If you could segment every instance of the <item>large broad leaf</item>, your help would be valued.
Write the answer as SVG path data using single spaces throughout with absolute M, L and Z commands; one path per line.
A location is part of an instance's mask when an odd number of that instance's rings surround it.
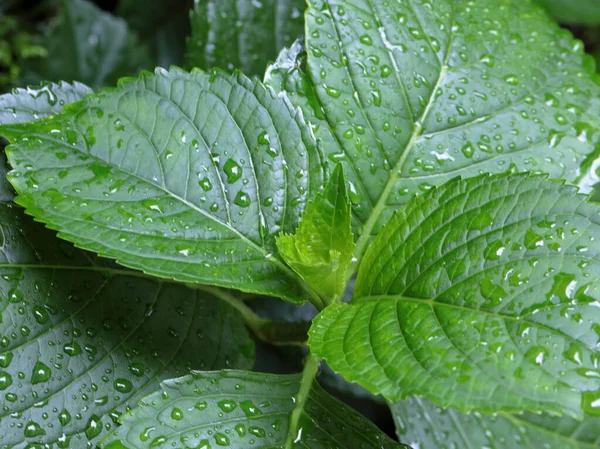
M 238 69 L 249 75 L 262 75 L 268 63 L 276 58 L 280 50 L 305 34 L 303 15 L 306 5 L 304 0 L 198 0 L 191 15 L 192 33 L 188 40 L 187 66 L 206 69 L 217 67 L 230 70 Z
M 70 84 L 65 82 L 53 83 L 46 82 L 37 87 L 19 88 L 15 89 L 11 92 L 0 96 L 0 125 L 19 123 L 23 123 L 36 120 L 43 117 L 60 113 L 65 104 L 69 104 L 81 100 L 84 96 L 93 93 L 90 88 L 80 83 L 76 83 Z
M 315 134 L 327 143 L 323 146 L 332 161 L 344 163 L 351 186 L 357 228 L 363 235 L 357 242 L 357 256 L 363 255 L 372 234 L 376 234 L 395 209 L 414 193 L 425 191 L 458 175 L 468 177 L 484 172 L 500 172 L 510 169 L 543 172 L 574 181 L 580 176 L 579 165 L 595 146 L 590 140 L 593 131 L 584 112 L 591 98 L 598 98 L 599 88 L 591 79 L 592 66 L 584 62 L 583 46 L 550 20 L 542 9 L 526 0 L 481 0 L 475 4 L 469 0 L 409 1 L 337 0 L 310 0 L 307 18 L 307 74 L 303 75 L 288 53 L 268 73 L 268 82 L 286 92 L 315 126 Z
M 541 5 L 545 6 L 552 15 L 558 20 L 565 23 L 576 24 L 596 25 L 600 24 L 600 3 L 596 0 L 579 0 L 575 1 L 563 0 L 537 0 Z
M 94 442 L 112 426 L 118 415 L 148 392 L 155 390 L 161 379 L 186 374 L 191 369 L 211 369 L 229 367 L 250 368 L 253 361 L 253 347 L 238 313 L 225 303 L 200 290 L 191 290 L 179 285 L 160 282 L 107 263 L 74 248 L 25 216 L 22 209 L 11 203 L 5 194 L 0 203 L 0 388 L 1 399 L 0 420 L 1 447 L 20 449 L 49 445 L 55 447 L 94 447 Z
M 0 133 L 14 143 L 7 149 L 14 171 L 10 177 L 20 195 L 17 201 L 38 219 L 61 231 L 61 236 L 83 247 L 116 259 L 123 264 L 155 275 L 183 281 L 218 285 L 294 299 L 304 299 L 299 279 L 276 255 L 275 234 L 294 231 L 308 198 L 313 198 L 323 181 L 321 161 L 312 137 L 300 116 L 270 90 L 240 75 L 189 73 L 174 69 L 124 81 L 117 89 L 89 97 L 63 114 L 40 122 L 0 127 Z
M 482 176 L 468 180 L 454 180 L 424 196 L 414 198 L 396 214 L 371 245 L 361 265 L 355 288 L 355 303 L 328 307 L 314 322 L 309 341 L 313 353 L 325 358 L 333 370 L 394 401 L 412 394 L 424 395 L 441 406 L 452 406 L 462 411 L 545 410 L 582 417 L 582 410 L 600 416 L 600 207 L 577 194 L 577 189 L 543 177 L 526 175 Z
M 204 448 L 225 446 L 242 449 L 290 449 L 294 448 L 321 449 L 327 448 L 388 449 L 406 447 L 391 440 L 364 417 L 327 394 L 318 384 L 304 381 L 300 375 L 275 375 L 237 371 L 198 372 L 186 377 L 163 382 L 162 390 L 143 399 L 138 407 L 120 417 L 121 427 L 115 430 L 101 445 L 106 449 L 139 449 L 155 447 L 177 447 Z M 292 419 L 290 415 L 298 415 L 298 420 Z
M 587 417 L 581 422 L 568 417 L 559 418 L 529 413 L 514 415 L 501 412 L 494 416 L 475 414 L 466 415 L 451 409 L 447 410 L 440 409 L 430 402 L 420 398 L 412 397 L 390 406 L 395 419 L 398 436 L 402 441 L 422 449 L 535 449 L 539 448 L 550 449 L 597 449 L 600 445 L 600 418 Z
M 33 72 L 27 76 L 28 81 L 39 80 L 57 81 L 62 80 L 82 82 L 94 88 L 115 84 L 120 77 L 135 75 L 142 69 L 151 67 L 145 48 L 128 28 L 124 20 L 104 12 L 87 0 L 61 0 L 59 22 L 47 39 L 48 55 L 27 69 Z

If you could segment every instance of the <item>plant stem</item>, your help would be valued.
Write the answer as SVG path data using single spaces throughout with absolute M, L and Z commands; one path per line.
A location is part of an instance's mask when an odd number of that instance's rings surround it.
M 193 289 L 204 291 L 214 296 L 230 305 L 240 313 L 246 326 L 251 329 L 255 336 L 260 340 L 271 345 L 278 346 L 305 346 L 310 322 L 306 321 L 294 322 L 275 321 L 265 318 L 259 316 L 249 307 L 242 300 L 235 297 L 225 290 L 213 287 L 202 285 L 193 285 Z
M 298 428 L 301 416 L 303 412 L 320 364 L 320 359 L 310 353 L 306 360 L 300 384 L 300 388 L 295 398 L 295 406 L 290 416 L 290 420 L 287 439 L 284 448 L 287 449 L 293 449 L 295 443 L 301 440 L 302 436 L 302 428 Z

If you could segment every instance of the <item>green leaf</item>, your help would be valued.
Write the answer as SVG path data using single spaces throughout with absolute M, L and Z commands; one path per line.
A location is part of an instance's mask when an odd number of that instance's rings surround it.
M 118 4 L 116 13 L 125 19 L 130 27 L 149 47 L 156 65 L 163 67 L 174 65 L 182 65 L 184 61 L 184 56 L 186 49 L 186 39 L 190 32 L 189 12 L 193 5 L 192 0 L 177 0 L 169 3 L 162 0 L 120 0 Z
M 156 389 L 160 380 L 188 373 L 190 369 L 248 368 L 252 366 L 254 349 L 238 313 L 228 305 L 205 292 L 151 279 L 139 273 L 113 266 L 72 247 L 24 215 L 22 209 L 4 200 L 0 205 L 0 390 L 1 397 L 0 426 L 3 448 L 23 449 L 43 444 L 77 448 L 91 447 L 120 414 L 144 395 Z
M 15 89 L 11 92 L 0 96 L 0 125 L 23 123 L 36 120 L 50 115 L 54 115 L 60 113 L 64 105 L 76 102 L 82 99 L 87 95 L 93 93 L 90 88 L 80 83 L 76 83 L 70 84 L 62 81 L 56 84 L 45 82 L 39 86 L 33 87 Z
M 279 253 L 287 264 L 297 273 L 316 291 L 320 294 L 326 304 L 340 298 L 345 289 L 346 271 L 351 261 L 354 248 L 353 236 L 351 226 L 351 213 L 342 166 L 338 165 L 324 192 L 308 203 L 296 232 L 291 235 L 281 234 L 276 240 Z
M 578 0 L 574 2 L 567 0 L 536 0 L 542 5 L 559 21 L 565 23 L 575 24 L 596 25 L 600 24 L 600 4 L 595 0 Z
M 160 446 L 169 447 L 181 444 L 187 447 L 217 447 L 224 446 L 243 449 L 342 448 L 386 449 L 406 447 L 391 440 L 364 417 L 327 394 L 316 382 L 308 385 L 307 391 L 302 392 L 301 375 L 278 375 L 237 371 L 197 372 L 185 377 L 163 382 L 162 390 L 143 399 L 137 407 L 120 417 L 121 427 L 115 430 L 102 444 L 103 449 L 140 449 Z M 290 418 L 299 403 L 303 404 L 298 423 L 290 426 Z M 306 395 L 301 402 L 299 398 L 301 394 Z
M 530 449 L 534 448 L 557 449 L 597 449 L 600 445 L 600 418 L 587 417 L 581 422 L 568 417 L 559 418 L 529 413 L 514 415 L 502 412 L 492 416 L 475 413 L 467 415 L 451 409 L 441 410 L 429 401 L 414 396 L 391 406 L 396 424 L 397 432 L 401 440 L 416 447 L 442 449 Z
M 209 74 L 173 69 L 126 80 L 116 89 L 87 97 L 85 101 L 68 108 L 66 113 L 40 122 L 0 127 L 0 133 L 13 143 L 7 150 L 13 170 L 11 181 L 20 195 L 16 200 L 38 219 L 61 232 L 60 236 L 126 265 L 154 275 L 186 282 L 211 284 L 278 296 L 292 300 L 306 300 L 300 280 L 276 255 L 275 235 L 295 230 L 308 198 L 315 196 L 323 178 L 321 160 L 309 131 L 298 112 L 292 111 L 284 101 L 257 81 L 251 81 L 241 75 Z
M 129 30 L 125 21 L 101 10 L 92 3 L 85 0 L 61 0 L 60 16 L 58 24 L 47 38 L 48 55 L 29 68 L 35 73 L 29 75 L 28 79 L 47 80 L 56 81 L 61 80 L 80 81 L 94 88 L 115 84 L 120 77 L 135 75 L 143 68 L 147 68 L 151 65 L 145 49 L 134 34 Z
M 191 14 L 192 33 L 188 40 L 187 66 L 205 69 L 219 67 L 230 70 L 237 69 L 249 75 L 262 75 L 268 63 L 276 58 L 280 50 L 304 35 L 303 12 L 306 6 L 304 0 L 201 0 L 196 2 L 195 8 Z
M 466 180 L 457 179 L 412 200 L 397 212 L 369 248 L 361 264 L 356 282 L 354 303 L 330 306 L 315 319 L 308 343 L 315 354 L 326 359 L 331 367 L 349 379 L 394 401 L 412 394 L 425 396 L 441 407 L 452 406 L 459 410 L 500 411 L 542 410 L 582 417 L 582 411 L 600 416 L 600 246 L 600 211 L 598 205 L 588 202 L 573 188 L 537 175 L 486 175 Z
M 592 99 L 599 97 L 599 88 L 591 79 L 592 67 L 585 58 L 582 45 L 550 20 L 542 9 L 526 0 L 480 0 L 474 8 L 470 0 L 441 0 L 433 2 L 384 2 L 368 0 L 310 0 L 307 16 L 307 74 L 302 73 L 289 50 L 269 72 L 266 77 L 270 84 L 288 93 L 291 101 L 302 109 L 306 118 L 314 125 L 316 137 L 328 143 L 322 146 L 332 161 L 343 163 L 349 181 L 357 232 L 361 233 L 356 252 L 358 259 L 395 210 L 415 193 L 423 192 L 458 175 L 469 177 L 485 172 L 497 173 L 509 170 L 543 172 L 575 182 L 580 176 L 579 165 L 595 149 L 591 138 L 595 131 L 584 112 Z

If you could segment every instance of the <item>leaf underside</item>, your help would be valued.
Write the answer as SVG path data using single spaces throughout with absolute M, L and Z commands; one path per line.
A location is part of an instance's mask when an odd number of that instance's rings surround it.
M 406 447 L 391 440 L 365 418 L 328 394 L 317 383 L 313 383 L 297 427 L 291 430 L 289 416 L 295 408 L 295 398 L 300 388 L 300 375 L 278 375 L 237 371 L 198 372 L 188 376 L 163 382 L 162 390 L 143 399 L 137 407 L 120 417 L 121 426 L 102 442 L 102 449 L 139 449 L 159 446 L 168 447 L 182 444 L 186 447 L 225 447 L 245 449 L 283 449 L 291 431 L 293 444 L 287 448 L 326 449 L 343 449 L 347 448 L 366 449 L 398 449 Z
M 503 449 L 532 449 L 536 448 L 555 449 L 597 449 L 600 445 L 600 418 L 587 417 L 581 422 L 568 417 L 554 417 L 529 413 L 517 415 L 502 413 L 492 416 L 475 413 L 467 415 L 452 409 L 443 410 L 426 400 L 415 397 L 411 397 L 391 406 L 398 435 L 402 442 L 426 449 L 482 449 L 486 448 Z
M 332 306 L 316 318 L 308 342 L 315 354 L 326 359 L 331 367 L 349 379 L 394 401 L 412 394 L 423 395 L 442 407 L 451 406 L 461 410 L 499 411 L 544 410 L 581 417 L 583 412 L 600 414 L 600 282 L 600 216 L 598 207 L 577 194 L 577 189 L 543 177 L 526 175 L 481 176 L 467 180 L 454 180 L 426 195 L 412 200 L 394 216 L 367 251 L 360 267 L 352 303 Z
M 415 193 L 421 193 L 456 176 L 469 177 L 485 172 L 497 173 L 509 170 L 541 172 L 578 182 L 580 164 L 594 149 L 596 119 L 585 114 L 590 101 L 599 97 L 599 88 L 592 80 L 592 66 L 586 62 L 581 43 L 551 21 L 542 9 L 532 3 L 519 0 L 482 0 L 475 7 L 469 0 L 441 1 L 380 2 L 369 0 L 309 0 L 306 35 L 307 73 L 302 73 L 299 46 L 283 51 L 278 61 L 267 70 L 266 83 L 287 94 L 292 102 L 304 111 L 331 162 L 344 164 L 354 205 L 355 229 L 363 235 L 357 243 L 357 256 L 362 255 L 372 235 L 376 235 L 395 210 Z
M 189 282 L 218 285 L 300 301 L 305 299 L 296 277 L 276 255 L 275 234 L 294 231 L 308 198 L 313 197 L 322 184 L 322 166 L 314 142 L 301 118 L 271 91 L 241 75 L 211 74 L 173 69 L 126 80 L 115 89 L 104 91 L 68 108 L 66 113 L 39 122 L 1 127 L 0 131 L 12 144 L 7 150 L 13 171 L 9 178 L 20 195 L 16 200 L 38 219 L 61 232 L 60 236 L 126 265 L 154 275 Z

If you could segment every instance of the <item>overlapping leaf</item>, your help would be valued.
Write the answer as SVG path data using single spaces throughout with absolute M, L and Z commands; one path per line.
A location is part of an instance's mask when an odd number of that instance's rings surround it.
M 136 75 L 142 68 L 149 68 L 150 64 L 146 49 L 128 28 L 124 20 L 103 11 L 87 0 L 60 0 L 60 20 L 46 40 L 48 55 L 27 69 L 33 72 L 25 76 L 29 82 L 42 80 L 59 81 L 80 81 L 94 88 L 115 84 L 120 77 Z
M 406 443 L 425 449 L 535 449 L 539 448 L 552 449 L 594 449 L 600 447 L 600 418 L 587 417 L 581 422 L 568 417 L 559 418 L 529 413 L 517 415 L 502 413 L 493 416 L 477 414 L 466 415 L 451 409 L 443 411 L 427 400 L 412 397 L 391 406 L 399 438 Z
M 425 191 L 458 175 L 468 177 L 484 172 L 498 173 L 509 169 L 543 172 L 574 181 L 578 179 L 580 163 L 595 149 L 591 139 L 594 130 L 584 112 L 590 100 L 599 96 L 598 86 L 591 81 L 591 67 L 584 62 L 583 46 L 557 27 L 537 5 L 519 0 L 482 0 L 474 4 L 469 0 L 384 2 L 369 0 L 310 0 L 307 18 L 307 74 L 303 75 L 288 52 L 269 72 L 269 83 L 287 92 L 315 127 L 315 134 L 325 142 L 324 148 L 333 162 L 343 162 L 350 181 L 357 229 L 364 234 L 357 244 L 358 256 L 364 252 L 372 234 L 376 234 L 394 210 L 414 193 Z
M 184 374 L 191 369 L 209 369 L 229 367 L 251 367 L 253 360 L 253 346 L 236 311 L 221 301 L 201 291 L 194 291 L 178 285 L 158 282 L 140 274 L 109 265 L 74 248 L 25 216 L 20 208 L 2 196 L 0 207 L 0 390 L 2 399 L 0 413 L 0 448 L 21 449 L 43 444 L 80 448 L 89 447 L 113 424 L 117 416 L 147 392 L 154 390 L 161 379 Z
M 303 15 L 306 5 L 304 0 L 198 0 L 191 15 L 192 34 L 188 39 L 187 66 L 207 69 L 218 67 L 229 70 L 238 69 L 249 75 L 262 75 L 268 63 L 275 59 L 280 50 L 305 34 Z
M 237 371 L 198 372 L 186 377 L 163 382 L 162 390 L 144 398 L 136 408 L 120 417 L 121 427 L 116 429 L 102 444 L 103 449 L 138 449 L 162 446 L 167 447 L 182 445 L 189 447 L 206 448 L 223 446 L 242 449 L 293 449 L 297 448 L 322 449 L 326 448 L 397 449 L 406 447 L 391 440 L 364 417 L 327 394 L 317 383 L 310 384 L 304 399 L 298 400 L 302 385 L 300 375 L 275 375 Z M 295 409 L 301 413 L 298 423 L 292 426 L 290 416 Z M 297 404 L 303 404 L 299 410 Z
M 532 175 L 499 175 L 452 181 L 427 195 L 413 199 L 397 213 L 371 245 L 361 265 L 355 288 L 355 303 L 330 306 L 314 322 L 309 341 L 313 353 L 325 358 L 333 369 L 374 392 L 395 400 L 414 394 L 426 396 L 440 406 L 451 406 L 463 411 L 546 410 L 581 417 L 583 411 L 600 416 L 600 208 L 576 193 L 576 188 Z
M 276 255 L 275 234 L 294 231 L 308 198 L 313 197 L 322 184 L 321 160 L 309 131 L 298 115 L 270 90 L 240 75 L 189 73 L 174 69 L 127 80 L 114 90 L 91 96 L 62 115 L 41 122 L 1 127 L 0 132 L 14 144 L 7 149 L 13 168 L 12 181 L 20 195 L 17 201 L 38 219 L 61 231 L 61 236 L 127 265 L 155 275 L 184 281 L 211 284 L 274 295 L 294 300 L 305 299 L 297 277 Z

